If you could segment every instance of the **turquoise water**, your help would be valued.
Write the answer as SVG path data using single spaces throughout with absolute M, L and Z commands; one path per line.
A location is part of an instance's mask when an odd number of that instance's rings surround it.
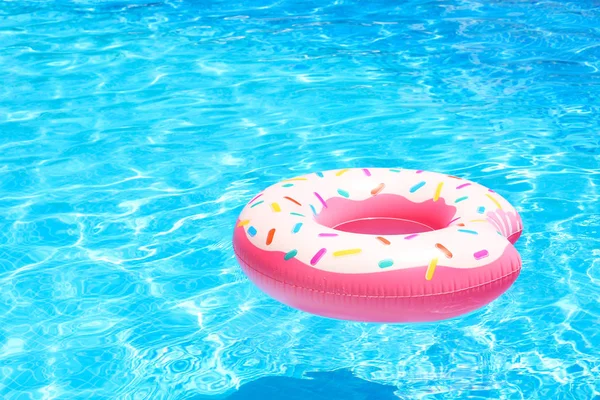
M 596 399 L 600 397 L 600 49 L 600 7 L 597 2 L 517 1 L 186 1 L 127 2 L 74 0 L 49 2 L 7 1 L 0 3 L 0 395 L 4 399 L 230 399 L 286 398 L 302 392 L 316 399 L 422 399 Z M 448 321 L 419 325 L 365 324 L 324 319 L 285 307 L 259 292 L 241 272 L 232 254 L 231 233 L 238 212 L 258 191 L 284 178 L 325 169 L 368 166 L 426 169 L 457 175 L 490 186 L 518 207 L 526 229 L 517 246 L 523 258 L 523 273 L 506 295 L 476 313 Z

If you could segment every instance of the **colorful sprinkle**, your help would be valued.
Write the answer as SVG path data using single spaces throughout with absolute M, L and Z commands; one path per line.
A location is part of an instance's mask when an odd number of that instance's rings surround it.
M 390 245 L 391 244 L 390 241 L 383 237 L 378 236 L 377 239 L 382 242 L 382 243 L 386 245 Z
M 373 195 L 377 195 L 379 193 L 385 188 L 385 184 L 384 183 L 380 183 L 378 186 L 371 190 L 371 194 Z
M 464 229 L 458 229 L 458 232 L 466 233 L 476 235 L 478 235 L 478 232 L 472 230 Z
M 476 220 L 472 220 L 469 222 L 473 223 L 486 222 L 487 224 L 488 220 L 480 219 L 474 219 Z
M 348 255 L 357 254 L 361 252 L 362 250 L 358 248 L 354 248 L 356 249 L 350 249 L 338 251 L 334 252 L 333 255 L 335 257 L 339 257 Z
M 477 261 L 478 260 L 488 257 L 489 255 L 488 251 L 484 249 L 485 250 L 481 250 L 475 253 L 474 252 L 474 257 Z
M 316 175 L 319 177 L 323 178 L 324 176 L 322 172 L 316 172 Z
M 286 260 L 286 261 L 296 256 L 298 252 L 295 248 L 284 255 L 284 260 Z
M 314 266 L 315 265 L 317 264 L 326 252 L 327 250 L 324 248 L 322 248 L 316 253 L 310 261 L 310 264 Z
M 350 169 L 343 169 L 341 170 L 336 173 L 336 176 L 340 176 L 342 175 Z
M 317 236 L 322 237 L 336 237 L 339 235 L 335 233 L 321 233 Z
M 427 269 L 426 274 L 426 280 L 430 280 L 432 279 L 437 265 L 438 259 L 439 258 L 433 258 L 430 263 Z
M 299 216 L 301 217 L 305 217 L 305 215 L 298 213 L 294 212 L 290 212 L 290 215 Z
M 402 171 L 399 169 L 389 169 L 390 172 L 394 172 L 398 173 Z
M 246 225 L 251 221 L 249 220 L 242 220 L 238 223 L 237 227 L 241 227 Z
M 471 185 L 471 183 L 466 183 L 462 184 L 456 187 L 456 189 L 461 189 L 467 187 Z
M 340 189 L 338 189 L 337 192 L 342 196 L 346 198 L 349 198 L 349 193 L 347 191 Z
M 496 205 L 498 209 L 502 210 L 502 208 L 499 202 L 493 197 L 488 193 L 486 193 L 486 196 Z
M 303 225 L 302 223 L 296 223 L 292 231 L 293 234 L 298 233 Z
M 363 173 L 364 172 L 366 176 L 371 176 L 371 174 L 369 170 L 367 169 L 363 169 Z
M 447 175 L 447 177 L 455 179 L 461 180 L 461 178 L 455 176 Z
M 310 207 L 314 215 L 316 216 L 317 214 L 315 207 L 311 204 L 310 203 Z
M 455 203 L 458 203 L 468 199 L 468 196 L 464 196 L 462 197 L 461 197 L 455 200 Z
M 426 182 L 424 181 L 422 181 L 410 188 L 410 193 L 414 193 L 415 192 L 426 184 Z
M 481 206 L 477 209 L 477 211 L 479 214 L 483 214 L 485 211 L 485 207 Z
M 438 200 L 440 196 L 442 188 L 444 183 L 442 182 L 441 181 L 438 185 L 434 194 L 433 200 L 434 202 Z
M 381 268 L 387 268 L 393 266 L 393 260 L 389 259 L 387 259 L 379 261 L 378 266 Z
M 257 202 L 253 204 L 252 204 L 250 208 L 252 208 L 261 204 L 265 202 L 262 200 Z
M 282 185 L 282 187 L 286 188 L 291 187 L 295 186 L 294 185 L 294 184 L 289 183 L 287 184 Z
M 448 226 L 454 222 L 461 218 L 462 217 L 458 217 L 454 219 L 449 222 Z
M 274 212 L 281 212 L 281 209 L 278 203 L 275 202 L 271 204 L 271 207 Z
M 253 237 L 257 234 L 257 230 L 252 226 L 250 226 L 247 231 L 248 234 L 252 237 Z
M 413 239 L 413 238 L 418 236 L 418 234 L 414 233 L 416 234 L 412 234 L 405 237 L 404 239 L 407 240 Z
M 450 259 L 454 256 L 453 255 L 446 247 L 439 243 L 436 243 L 435 247 L 437 248 L 444 253 L 445 256 Z
M 423 172 L 423 170 L 417 170 L 416 173 L 419 174 Z
M 314 194 L 322 204 L 324 208 L 327 208 L 327 205 L 323 198 L 316 192 L 314 192 Z
M 263 195 L 263 193 L 261 193 L 259 194 L 252 199 L 249 203 L 249 204 L 253 202 L 257 199 Z
M 266 245 L 270 245 L 271 244 L 274 237 L 276 231 L 275 229 L 271 229 L 268 233 L 266 241 Z
M 463 227 L 466 225 L 464 223 L 460 223 L 456 225 L 459 226 Z
M 292 202 L 298 205 L 299 206 L 301 206 L 301 203 L 300 203 L 294 199 L 290 197 L 286 196 L 283 197 L 283 198 Z
M 303 181 L 308 180 L 307 178 L 303 177 L 299 177 L 295 178 L 291 178 L 286 180 L 284 180 L 284 182 L 295 181 Z

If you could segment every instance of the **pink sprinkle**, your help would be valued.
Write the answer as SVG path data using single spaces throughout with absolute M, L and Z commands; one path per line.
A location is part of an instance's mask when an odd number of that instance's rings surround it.
M 310 261 L 310 264 L 314 266 L 315 265 L 317 264 L 326 252 L 327 250 L 324 248 L 323 248 L 319 250 Z
M 323 198 L 316 192 L 314 192 L 315 195 L 322 204 L 324 208 L 327 208 L 327 205 Z
M 248 204 L 250 204 L 263 195 L 263 193 L 261 193 L 259 194 L 252 199 Z
M 454 219 L 449 222 L 448 226 L 459 219 L 461 218 L 459 217 L 458 217 Z
M 475 253 L 474 252 L 474 257 L 477 261 L 478 260 L 488 257 L 489 254 L 487 250 L 483 249 L 485 250 L 481 250 Z
M 464 183 L 466 184 L 462 184 L 456 187 L 456 189 L 461 189 L 463 188 L 471 185 L 471 183 Z
M 418 173 L 418 174 L 423 172 L 423 170 L 417 170 L 416 173 Z
M 488 189 L 489 192 L 494 193 L 495 193 L 492 189 Z
M 409 240 L 419 235 L 417 234 L 412 234 L 404 238 L 405 240 Z
M 363 169 L 363 173 L 364 172 L 366 176 L 371 176 L 371 174 L 369 170 L 367 169 Z
M 321 233 L 317 236 L 322 237 L 335 237 L 339 235 L 335 233 L 334 233 Z

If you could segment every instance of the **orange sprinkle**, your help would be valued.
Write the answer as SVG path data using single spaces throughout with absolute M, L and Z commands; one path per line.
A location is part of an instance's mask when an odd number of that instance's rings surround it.
M 460 223 L 456 225 L 459 226 L 463 227 L 466 225 L 464 223 Z
M 286 199 L 298 205 L 299 206 L 301 206 L 301 203 L 300 203 L 294 199 L 287 196 L 285 196 L 284 199 Z
M 437 248 L 442 251 L 447 258 L 452 258 L 453 255 L 452 254 L 446 247 L 439 243 L 438 243 L 434 246 Z
M 378 186 L 371 190 L 371 194 L 373 195 L 377 195 L 379 193 L 385 188 L 385 184 L 384 183 L 380 183 Z
M 270 245 L 271 244 L 276 230 L 275 229 L 271 229 L 268 233 L 266 241 L 266 245 Z
M 386 245 L 390 245 L 391 244 L 390 241 L 383 237 L 378 236 L 377 239 L 382 242 L 382 243 Z
M 451 178 L 461 180 L 461 178 L 455 176 L 447 175 L 450 179 Z

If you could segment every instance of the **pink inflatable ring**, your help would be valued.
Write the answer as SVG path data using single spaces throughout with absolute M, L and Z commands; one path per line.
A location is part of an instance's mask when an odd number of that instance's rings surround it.
M 458 316 L 484 306 L 505 292 L 518 277 L 522 261 L 514 245 L 523 231 L 522 222 L 516 210 L 500 195 L 474 182 L 434 172 L 393 169 L 373 168 L 369 169 L 346 169 L 322 172 L 289 179 L 271 186 L 252 199 L 241 212 L 234 231 L 233 245 L 238 261 L 249 278 L 262 290 L 284 304 L 318 315 L 341 319 L 378 322 L 418 322 L 439 320 Z

